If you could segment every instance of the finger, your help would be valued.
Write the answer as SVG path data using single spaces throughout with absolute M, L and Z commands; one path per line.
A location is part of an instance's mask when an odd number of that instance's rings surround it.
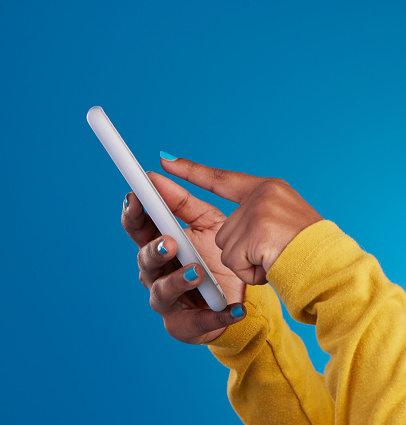
M 238 245 L 239 240 L 244 237 L 246 231 L 246 227 L 245 223 L 241 223 L 238 227 L 235 228 L 233 232 L 231 232 L 228 238 L 224 240 L 222 244 L 221 253 L 221 260 L 223 264 L 227 267 L 231 269 L 236 261 L 238 266 L 238 258 L 235 254 L 235 250 Z M 233 262 L 230 261 L 235 258 L 237 258 L 237 260 Z
M 142 247 L 139 252 L 137 258 L 140 271 L 139 278 L 141 282 L 146 288 L 150 290 L 154 282 L 165 273 L 164 267 L 174 258 L 177 252 L 177 245 L 175 240 L 169 236 L 165 235 L 166 236 L 161 236 Z M 167 275 L 170 270 L 166 270 Z
M 238 239 L 241 232 L 242 219 L 245 213 L 246 209 L 244 206 L 240 206 L 230 214 L 230 215 L 216 234 L 215 239 L 216 244 L 219 248 L 223 250 L 226 244 L 231 238 L 235 240 Z
M 171 180 L 157 173 L 149 172 L 148 176 L 174 215 L 180 219 L 189 227 L 195 229 L 205 229 L 221 225 L 227 218 L 216 207 L 197 198 L 191 195 L 188 191 Z
M 260 261 L 255 261 L 250 254 L 251 248 L 250 243 L 252 242 L 246 237 L 240 237 L 233 246 L 227 245 L 225 250 L 222 251 L 221 259 L 224 265 L 230 269 L 244 282 L 252 285 L 263 284 L 265 283 L 266 273 Z
M 162 167 L 169 173 L 186 180 L 204 189 L 212 192 L 226 199 L 236 202 L 240 204 L 246 200 L 249 196 L 260 183 L 267 180 L 267 178 L 259 177 L 243 173 L 209 167 L 183 158 L 177 158 L 173 160 L 162 158 L 161 163 Z
M 182 312 L 182 316 L 181 318 L 183 327 L 182 332 L 190 336 L 190 338 L 197 338 L 216 330 L 224 328 L 240 321 L 244 319 L 246 315 L 246 309 L 244 305 L 240 304 L 232 304 L 225 307 L 227 308 L 220 312 L 215 312 L 209 309 L 189 310 Z M 176 318 L 174 324 L 170 322 L 166 325 L 170 332 L 171 325 L 178 325 L 179 318 Z M 202 343 L 207 342 L 203 339 L 198 340 L 194 343 Z M 177 316 L 181 317 L 180 312 Z
M 123 203 L 123 209 L 121 219 L 122 226 L 134 242 L 141 248 L 161 234 L 148 214 L 144 210 L 142 205 L 134 193 L 131 192 L 127 194 Z
M 152 308 L 161 315 L 170 311 L 178 300 L 180 296 L 186 292 L 196 288 L 203 280 L 204 276 L 204 272 L 201 266 L 197 264 L 190 264 L 166 276 L 160 278 L 155 281 L 152 286 L 151 289 L 150 303 Z

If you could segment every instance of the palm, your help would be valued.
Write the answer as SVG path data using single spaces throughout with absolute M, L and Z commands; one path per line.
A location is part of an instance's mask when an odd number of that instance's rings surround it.
M 220 285 L 226 296 L 228 304 L 235 303 L 243 303 L 246 284 L 241 281 L 234 273 L 221 262 L 221 250 L 217 246 L 215 242 L 215 236 L 218 230 L 221 226 L 220 225 L 216 228 L 213 228 L 201 230 L 191 229 L 186 229 L 187 235 Z
M 220 285 L 226 296 L 228 304 L 243 303 L 244 299 L 246 284 L 239 279 L 234 273 L 221 262 L 221 251 L 215 243 L 215 236 L 227 218 L 215 207 L 189 194 L 185 189 L 163 176 L 156 173 L 150 173 L 149 177 L 173 213 L 188 226 L 185 232 Z M 186 292 L 179 297 L 173 310 L 177 313 L 168 316 L 165 320 L 165 326 L 174 330 L 170 334 L 181 341 L 194 344 L 198 344 L 212 340 L 223 333 L 225 328 L 214 330 L 203 335 L 189 332 L 181 325 L 182 321 L 188 320 L 191 312 L 209 308 L 197 289 Z M 168 275 L 181 266 L 176 258 L 165 265 L 162 271 L 164 275 Z M 171 321 L 176 325 L 171 325 Z
M 203 216 L 199 217 L 199 225 L 194 226 L 190 223 L 190 227 L 184 230 L 190 240 L 195 247 L 223 290 L 227 298 L 228 304 L 237 303 L 243 303 L 246 285 L 228 268 L 221 262 L 221 250 L 217 246 L 215 242 L 215 237 L 217 232 L 224 222 L 226 218 L 220 211 L 216 210 L 216 214 L 207 214 L 206 220 Z M 179 301 L 191 308 L 200 307 L 208 307 L 201 296 L 196 291 L 192 291 L 185 294 Z M 201 227 L 203 222 L 206 227 Z
M 185 232 L 216 279 L 220 285 L 226 296 L 228 304 L 239 303 L 243 303 L 246 285 L 228 268 L 221 263 L 221 251 L 215 243 L 215 236 L 221 225 L 216 228 L 200 229 L 185 229 Z M 203 298 L 197 290 L 193 290 L 183 294 L 178 300 L 179 305 L 184 309 L 209 308 Z M 209 332 L 204 335 L 192 336 L 185 339 L 177 335 L 173 336 L 188 343 L 199 344 L 213 340 L 221 335 L 226 328 L 222 328 Z

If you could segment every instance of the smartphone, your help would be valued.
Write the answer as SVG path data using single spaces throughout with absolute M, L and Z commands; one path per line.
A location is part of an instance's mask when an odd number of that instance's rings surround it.
M 204 271 L 204 278 L 198 289 L 210 308 L 215 311 L 222 311 L 227 305 L 227 300 L 220 286 L 170 210 L 155 187 L 101 107 L 95 106 L 88 111 L 87 120 L 90 126 L 103 145 L 141 203 L 163 236 L 167 234 L 176 240 L 178 247 L 177 257 L 183 266 L 193 263 L 197 263 L 201 265 Z

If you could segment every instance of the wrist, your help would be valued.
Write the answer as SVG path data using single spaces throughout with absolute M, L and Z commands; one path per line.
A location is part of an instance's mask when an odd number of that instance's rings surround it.
M 358 245 L 340 230 L 336 224 L 327 220 L 321 220 L 306 228 L 294 238 L 267 273 L 267 279 L 275 290 L 293 318 L 299 321 L 306 321 L 302 314 L 302 304 L 307 304 L 320 284 L 318 282 L 322 281 L 331 271 L 332 266 L 340 268 L 341 261 L 345 258 L 344 251 L 340 246 L 343 240 L 351 240 L 351 249 L 359 249 Z M 330 261 L 332 257 L 336 258 L 334 262 Z M 348 243 L 345 250 L 350 249 Z
M 314 210 L 314 213 L 312 217 L 305 220 L 301 223 L 299 222 L 295 223 L 295 228 L 292 227 L 290 231 L 285 231 L 281 234 L 279 238 L 275 238 L 276 232 L 273 233 L 273 239 L 279 239 L 280 243 L 269 247 L 269 243 L 266 252 L 262 256 L 262 265 L 266 275 L 272 267 L 286 249 L 299 234 L 309 227 L 320 221 L 325 221 L 323 217 Z M 269 281 L 268 277 L 267 279 L 268 283 Z

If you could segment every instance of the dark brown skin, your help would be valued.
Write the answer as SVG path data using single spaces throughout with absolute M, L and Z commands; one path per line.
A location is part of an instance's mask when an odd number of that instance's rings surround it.
M 182 268 L 176 257 L 177 247 L 174 239 L 166 235 L 162 236 L 133 193 L 126 195 L 130 206 L 123 206 L 122 226 L 139 247 L 138 262 L 140 270 L 140 280 L 150 291 L 150 301 L 152 308 L 162 316 L 166 330 L 175 338 L 185 343 L 198 344 L 209 342 L 221 335 L 228 326 L 242 320 L 245 316 L 234 318 L 231 313 L 232 308 L 243 304 L 246 284 L 264 284 L 266 274 L 284 249 L 295 236 L 308 226 L 323 219 L 297 192 L 281 179 L 257 177 L 241 173 L 207 167 L 179 157 L 175 161 L 161 160 L 162 167 L 169 173 L 184 179 L 198 186 L 239 204 L 238 208 L 227 218 L 215 207 L 194 197 L 183 188 L 160 174 L 148 173 L 149 177 L 175 216 L 187 224 L 186 234 L 194 245 L 224 291 L 229 304 L 223 312 L 211 311 L 196 288 L 202 281 L 203 269 L 195 263 Z M 185 279 L 183 273 L 195 264 L 199 277 L 190 282 Z M 164 238 L 164 248 L 169 252 L 163 254 L 159 253 L 157 247 Z

